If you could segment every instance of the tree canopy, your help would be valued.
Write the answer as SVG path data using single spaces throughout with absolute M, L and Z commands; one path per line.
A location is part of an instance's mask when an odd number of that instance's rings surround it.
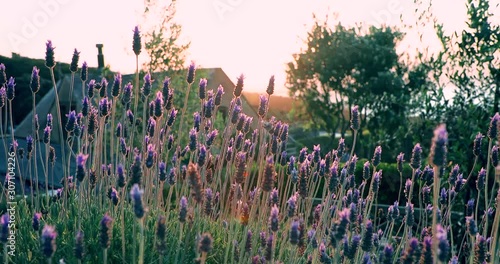
M 303 101 L 306 112 L 310 114 L 316 126 L 326 130 L 334 136 L 337 131 L 344 137 L 349 128 L 349 110 L 353 105 L 358 105 L 362 116 L 362 122 L 369 133 L 364 136 L 370 138 L 372 142 L 376 142 L 390 145 L 395 137 L 407 135 L 408 126 L 403 125 L 413 112 L 411 108 L 415 97 L 427 81 L 425 68 L 416 66 L 410 67 L 402 62 L 401 55 L 396 52 L 397 45 L 403 37 L 403 33 L 394 28 L 388 27 L 370 27 L 366 29 L 359 27 L 346 27 L 339 23 L 335 27 L 331 28 L 326 21 L 321 23 L 317 21 L 309 33 L 307 39 L 307 49 L 294 56 L 294 60 L 288 64 L 287 75 L 287 83 L 290 95 Z

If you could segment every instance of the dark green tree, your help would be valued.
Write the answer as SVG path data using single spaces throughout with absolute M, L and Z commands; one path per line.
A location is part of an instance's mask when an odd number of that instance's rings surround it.
M 492 22 L 492 16 L 488 0 L 466 0 L 467 14 L 466 27 L 460 32 L 445 33 L 443 22 L 435 22 L 436 33 L 443 47 L 442 51 L 436 57 L 435 62 L 441 65 L 441 73 L 438 78 L 447 80 L 455 87 L 453 99 L 449 104 L 444 115 L 438 120 L 447 124 L 449 130 L 454 132 L 450 133 L 451 151 L 450 160 L 472 169 L 474 159 L 471 148 L 474 137 L 479 132 L 485 134 L 488 128 L 490 118 L 499 111 L 500 95 L 500 51 L 500 27 Z M 482 155 L 479 161 L 480 166 L 486 165 L 486 155 Z
M 333 29 L 325 22 L 321 23 L 317 21 L 307 36 L 307 49 L 294 56 L 294 61 L 288 64 L 287 75 L 287 83 L 290 95 L 304 101 L 304 108 L 316 125 L 332 134 L 332 139 L 337 131 L 344 137 L 349 128 L 350 108 L 357 104 L 362 114 L 363 145 L 366 151 L 373 151 L 374 144 L 384 144 L 386 157 L 395 157 L 402 147 L 407 148 L 405 139 L 409 139 L 409 124 L 412 114 L 416 112 L 415 99 L 428 81 L 427 68 L 416 65 L 410 66 L 405 64 L 396 50 L 397 45 L 404 36 L 401 32 L 392 27 L 347 28 L 338 23 Z

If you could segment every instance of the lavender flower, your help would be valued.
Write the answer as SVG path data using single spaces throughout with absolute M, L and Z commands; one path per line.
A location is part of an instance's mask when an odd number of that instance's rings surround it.
M 49 225 L 45 225 L 42 231 L 41 238 L 41 250 L 45 257 L 50 258 L 52 257 L 55 252 L 57 247 L 55 239 L 56 239 L 57 235 L 57 234 L 54 227 Z
M 266 234 L 267 236 L 266 232 L 263 231 L 259 233 L 259 237 L 260 245 L 263 249 L 266 245 Z
M 166 179 L 167 175 L 166 168 L 166 164 L 162 161 L 161 161 L 158 166 L 158 172 L 159 170 L 158 174 L 160 182 L 164 182 Z
M 277 206 L 275 204 L 271 209 L 271 214 L 268 221 L 270 231 L 277 232 L 279 227 L 279 210 Z
M 79 260 L 83 260 L 85 251 L 84 240 L 84 234 L 82 231 L 78 231 L 75 237 L 75 241 L 74 254 L 75 258 Z
M 319 144 L 318 145 L 314 145 L 313 148 L 313 153 L 312 151 L 313 157 L 313 161 L 316 165 L 319 162 L 321 157 L 320 158 L 320 154 L 321 148 Z
M 55 67 L 56 63 L 54 57 L 54 48 L 51 41 L 49 39 L 46 44 L 46 49 L 45 64 L 47 68 L 51 69 Z
M 378 190 L 380 186 L 380 182 L 382 181 L 382 170 L 379 170 L 373 174 L 372 185 L 372 191 L 374 194 L 378 193 Z
M 370 179 L 370 162 L 368 161 L 366 161 L 363 166 L 363 179 L 366 180 Z
M 188 146 L 190 151 L 195 151 L 197 147 L 197 132 L 195 128 L 192 128 L 189 133 L 189 137 L 190 141 Z
M 116 206 L 119 202 L 119 196 L 118 192 L 115 188 L 111 188 L 110 198 L 113 204 L 114 205 Z
M 413 184 L 411 180 L 411 179 L 408 178 L 405 183 L 404 191 L 405 197 L 410 200 L 411 200 L 411 197 L 408 197 Z
M 163 96 L 161 92 L 159 90 L 156 94 L 156 97 L 154 101 L 154 116 L 157 118 L 161 117 L 163 113 Z
M 102 248 L 105 249 L 109 248 L 111 243 L 112 235 L 113 223 L 113 219 L 107 214 L 105 214 L 100 223 L 100 232 L 99 241 Z
M 404 159 L 404 153 L 400 153 L 397 157 L 397 166 L 398 172 L 402 173 L 403 171 L 403 164 L 405 160 Z
M 138 57 L 141 52 L 142 45 L 141 42 L 141 37 L 140 32 L 138 26 L 135 26 L 134 30 L 133 31 L 133 43 L 132 47 L 135 54 Z
M 287 202 L 288 212 L 288 217 L 293 217 L 295 214 L 297 207 L 297 193 L 295 193 L 289 198 Z
M 496 145 L 492 147 L 491 153 L 491 157 L 492 165 L 495 167 L 497 167 L 499 163 L 499 147 Z
M 84 82 L 87 80 L 88 74 L 88 66 L 86 62 L 87 61 L 84 61 L 81 68 L 81 73 L 80 77 L 83 83 Z
M 118 97 L 119 95 L 122 83 L 122 76 L 119 72 L 114 76 L 114 80 L 113 82 L 111 95 L 114 97 Z M 131 95 L 127 94 L 125 94 L 125 93 L 129 92 L 126 90 L 132 90 L 132 86 L 129 82 L 124 88 L 124 93 L 123 97 L 122 98 L 122 103 L 123 101 L 125 105 L 125 102 L 130 101 L 130 99 Z
M 348 226 L 350 221 L 351 216 L 350 218 L 351 213 L 349 208 L 344 208 L 343 210 L 339 212 L 338 217 L 339 217 L 336 222 L 335 225 L 335 230 L 334 234 L 332 231 L 332 235 L 334 235 L 337 241 L 343 238 L 347 233 Z
M 173 99 L 174 93 L 173 89 L 168 88 L 168 83 L 170 79 L 167 77 L 166 77 L 164 82 L 162 94 L 165 101 L 164 104 L 165 109 L 168 111 L 172 109 L 173 105 Z
M 27 145 L 27 149 L 28 155 L 32 152 L 33 148 L 33 137 L 30 135 L 29 134 L 26 138 Z
M 45 144 L 49 144 L 50 143 L 51 133 L 52 130 L 50 126 L 46 126 L 44 130 L 44 138 L 43 136 L 44 142 Z
M 439 261 L 443 262 L 447 261 L 450 250 L 450 246 L 448 241 L 447 239 L 447 235 L 445 230 L 439 223 L 436 227 L 437 231 L 436 234 L 436 238 L 438 243 L 437 247 L 438 249 L 437 253 L 437 257 Z
M 253 235 L 251 230 L 249 229 L 248 229 L 246 238 L 245 247 L 245 251 L 246 253 L 250 253 L 252 250 L 252 237 Z
M 354 259 L 355 256 L 361 240 L 361 236 L 356 234 L 352 236 L 351 243 L 349 246 L 349 250 L 347 255 L 348 259 Z
M 291 244 L 293 245 L 297 245 L 299 242 L 300 232 L 299 225 L 299 221 L 298 221 L 294 219 L 291 223 L 289 238 Z
M 375 149 L 374 154 L 372 159 L 372 163 L 374 167 L 376 167 L 380 164 L 381 160 L 381 154 L 382 150 L 381 146 L 377 146 Z
M 4 107 L 5 106 L 6 98 L 6 90 L 4 86 L 1 86 L 0 89 L 0 108 Z
M 495 113 L 495 114 L 491 119 L 489 128 L 488 133 L 488 137 L 491 139 L 495 139 L 498 135 L 498 123 L 500 119 L 500 117 L 499 113 Z
M 154 136 L 155 129 L 156 125 L 156 120 L 152 117 L 151 116 L 148 120 L 147 127 L 147 131 L 150 138 L 153 138 Z
M 356 107 L 355 105 L 351 110 L 351 128 L 355 131 L 359 130 L 360 126 L 360 118 L 357 104 Z
M 72 73 L 74 73 L 76 72 L 78 68 L 78 64 L 80 52 L 79 53 L 75 47 L 72 57 L 72 59 L 70 64 L 70 68 L 69 68 Z
M 422 153 L 422 149 L 419 143 L 417 143 L 414 147 L 412 152 L 412 156 L 410 162 L 410 166 L 414 169 L 420 169 L 421 165 L 422 158 L 421 157 Z
M 121 101 L 124 107 L 128 106 L 128 105 L 132 99 L 132 91 L 134 87 L 133 88 L 132 83 L 128 82 L 123 88 L 123 92 Z M 119 94 L 120 88 L 120 84 L 116 85 L 116 89 L 115 91 L 115 86 L 113 83 L 113 95 L 118 96 Z M 115 76 L 115 83 L 117 83 L 118 82 Z
M 405 220 L 406 218 L 406 223 L 410 231 L 414 224 L 414 206 L 412 203 L 408 203 L 406 206 L 406 213 Z
M 483 137 L 484 136 L 480 133 L 478 133 L 475 138 L 474 140 L 473 149 L 473 153 L 475 157 L 479 157 L 481 154 L 481 145 Z
M 430 161 L 431 165 L 435 166 L 440 167 L 444 166 L 446 159 L 447 152 L 448 134 L 446 130 L 446 126 L 444 125 L 439 125 L 434 131 L 434 136 L 432 140 L 430 159 Z
M 466 219 L 466 225 L 468 233 L 472 236 L 476 236 L 478 232 L 478 228 L 476 223 L 474 217 L 470 216 L 467 216 Z
M 420 263 L 425 264 L 430 264 L 434 263 L 433 259 L 432 250 L 432 237 L 428 236 L 425 236 L 423 241 L 422 250 L 422 254 L 421 256 Z
M 213 98 L 209 98 L 204 104 L 203 113 L 204 111 L 204 117 L 207 118 L 211 118 L 213 114 L 214 106 L 214 100 Z
M 338 163 L 339 162 L 335 161 L 330 168 L 330 176 L 328 188 L 330 192 L 330 193 L 334 193 L 340 183 L 339 179 L 338 170 Z
M 405 250 L 401 258 L 401 263 L 403 264 L 407 264 L 418 263 L 420 259 L 420 248 L 418 239 L 417 239 L 413 237 L 408 240 Z
M 0 242 L 4 243 L 5 244 L 8 242 L 9 234 L 9 219 L 10 217 L 8 213 L 6 213 L 2 215 L 0 219 Z M 5 246 L 7 245 L 3 245 Z
M 360 263 L 365 264 L 372 264 L 371 258 L 369 253 L 366 253 L 363 255 L 363 259 L 361 260 L 362 262 Z
M 429 166 L 426 166 L 423 171 L 421 177 L 423 181 L 425 181 L 428 186 L 432 185 L 434 173 L 433 169 Z
M 105 97 L 101 99 L 99 103 L 99 113 L 101 117 L 106 117 L 110 114 L 111 106 L 111 101 L 106 97 Z
M 49 149 L 48 161 L 50 162 L 52 166 L 54 166 L 55 158 L 56 158 L 55 154 L 55 150 L 54 147 L 50 146 Z
M 244 83 L 244 76 L 242 73 L 237 79 L 237 83 L 234 89 L 233 95 L 235 96 L 233 97 L 239 97 L 241 94 L 243 89 Z
M 206 215 L 209 216 L 212 214 L 213 208 L 213 192 L 210 188 L 206 188 L 205 191 L 205 200 L 203 210 Z
M 273 245 L 274 237 L 273 233 L 269 233 L 269 235 L 266 241 L 265 252 L 265 259 L 268 261 L 272 261 L 273 255 Z
M 482 167 L 478 174 L 476 184 L 477 189 L 479 192 L 483 191 L 485 187 L 485 184 L 486 170 L 483 168 Z
M 235 181 L 236 183 L 241 184 L 245 181 L 246 165 L 246 153 L 244 152 L 238 152 L 236 156 L 236 162 Z
M 96 86 L 97 89 L 99 89 L 100 97 L 103 98 L 101 97 L 105 97 L 107 96 L 107 92 L 108 82 L 104 76 L 101 80 L 100 86 Z
M 287 160 L 287 154 L 286 150 L 283 150 L 281 153 L 280 158 L 279 156 L 280 165 L 282 166 L 286 166 Z M 324 167 L 326 167 L 325 165 Z M 250 144 L 250 141 L 249 142 Z
M 313 249 L 318 247 L 318 242 L 316 238 L 316 230 L 313 228 L 307 232 L 307 243 L 311 245 Z M 299 235 L 300 237 L 300 232 Z
M 10 77 L 8 82 L 7 83 L 6 93 L 7 97 L 8 100 L 11 101 L 14 99 L 15 95 L 15 79 L 12 77 Z
M 445 188 L 443 188 L 442 187 L 441 192 L 439 196 L 439 203 L 444 205 L 448 203 L 448 194 Z
M 215 106 L 219 106 L 221 104 L 223 93 L 224 95 L 224 89 L 222 85 L 219 85 L 217 89 L 217 90 L 214 101 Z
M 203 78 L 201 80 L 200 78 L 199 87 L 199 99 L 204 100 L 206 97 L 206 92 L 207 80 Z
M 367 220 L 361 242 L 361 249 L 366 252 L 371 252 L 371 251 L 373 247 L 373 226 L 372 221 L 368 220 Z
M 152 84 L 153 80 L 152 81 L 151 76 L 149 72 L 147 72 L 143 79 L 144 81 L 143 87 L 141 89 L 142 94 L 144 97 L 148 97 L 150 95 L 151 91 Z
M 381 255 L 380 256 L 379 263 L 384 264 L 392 264 L 393 262 L 393 256 L 394 252 L 393 247 L 389 244 L 387 244 L 384 249 Z
M 298 186 L 298 192 L 301 197 L 305 199 L 307 197 L 308 193 L 308 178 L 309 168 L 308 162 L 304 162 L 301 166 L 299 171 Z
M 172 126 L 174 122 L 178 111 L 174 108 L 172 108 L 172 111 L 171 109 L 169 117 L 167 121 L 167 125 L 168 127 L 172 127 Z
M 71 132 L 75 129 L 75 127 L 77 124 L 77 118 L 76 113 L 75 111 L 71 111 L 70 113 L 66 115 L 67 119 L 67 122 L 65 127 L 66 131 Z
M 159 254 L 161 255 L 165 255 L 167 248 L 166 238 L 167 232 L 166 221 L 166 217 L 162 215 L 160 215 L 157 220 L 156 225 L 156 248 Z
M 187 171 L 188 180 L 191 187 L 191 191 L 194 199 L 197 203 L 201 203 L 203 198 L 202 191 L 202 186 L 200 176 L 197 165 L 193 163 L 189 163 Z
M 196 66 L 194 62 L 195 61 L 191 61 L 191 62 L 188 68 L 188 72 L 187 75 L 186 80 L 188 84 L 192 84 L 194 81 L 195 76 Z
M 268 100 L 266 95 L 260 95 L 260 102 L 258 111 L 258 115 L 262 118 L 264 118 L 266 115 L 268 108 Z
M 332 261 L 330 257 L 326 251 L 326 247 L 324 243 L 322 242 L 319 246 L 319 259 L 321 263 L 330 264 L 332 263 Z
M 474 263 L 486 263 L 487 256 L 488 250 L 488 243 L 486 239 L 482 236 L 481 235 L 477 235 L 476 238 L 476 242 L 474 246 Z
M 473 198 L 469 200 L 468 201 L 466 205 L 466 215 L 468 216 L 472 216 L 474 212 L 474 209 L 475 201 Z
M 127 147 L 125 139 L 122 136 L 119 141 L 120 141 L 120 150 L 122 154 L 123 156 L 124 154 L 124 156 L 128 154 L 130 149 L 131 148 Z
M 88 157 L 88 155 L 85 155 L 81 153 L 77 155 L 76 160 L 77 171 L 76 172 L 76 176 L 79 182 L 82 182 L 84 178 L 86 173 L 85 164 Z
M 0 87 L 4 85 L 7 81 L 7 80 L 6 71 L 5 73 L 6 68 L 4 64 L 2 63 L 0 63 Z
M 249 208 L 248 203 L 243 203 L 243 204 L 241 208 L 240 223 L 245 226 L 248 225 L 250 213 L 250 209 Z M 219 194 L 218 192 L 217 194 Z M 248 244 L 248 241 L 247 242 Z M 251 241 L 250 242 L 251 244 Z
M 32 72 L 30 83 L 30 87 L 32 91 L 33 94 L 37 93 L 39 91 L 40 87 L 40 77 L 39 72 L 40 70 L 35 66 L 34 65 Z
M 212 236 L 208 233 L 205 233 L 201 235 L 201 237 L 198 246 L 199 251 L 203 253 L 207 253 L 211 251 L 213 247 L 213 240 Z
M 244 113 L 240 113 L 238 117 L 238 120 L 236 124 L 236 130 L 238 131 L 242 131 L 246 118 L 246 115 Z
M 82 101 L 82 108 L 81 112 L 83 116 L 87 116 L 89 113 L 89 98 L 85 96 L 83 100 Z
M 388 211 L 388 220 L 390 221 L 394 221 L 398 219 L 399 215 L 399 205 L 398 201 L 395 201 L 393 205 L 389 206 Z
M 355 171 L 356 164 L 358 160 L 358 157 L 354 154 L 350 160 L 349 161 L 347 165 L 348 171 L 348 175 L 354 175 Z
M 180 222 L 183 223 L 186 221 L 188 210 L 187 205 L 188 205 L 186 197 L 182 196 L 180 200 L 179 219 Z
M 274 93 L 275 79 L 274 75 L 270 77 L 268 86 L 266 90 L 266 91 L 268 95 L 272 95 Z
M 167 148 L 168 150 L 172 149 L 174 141 L 174 138 L 172 134 L 170 134 L 167 140 Z
M 134 159 L 133 163 L 130 168 L 131 178 L 130 182 L 132 183 L 130 184 L 139 184 L 139 186 L 142 182 L 143 170 L 142 171 L 141 160 L 141 155 L 137 149 L 135 149 L 134 152 Z
M 40 128 L 38 117 L 38 114 L 35 114 L 34 119 L 34 127 L 35 131 L 38 131 Z
M 271 155 L 266 158 L 266 163 L 264 171 L 264 178 L 262 182 L 262 190 L 266 192 L 270 192 L 274 186 L 275 176 L 276 174 L 275 169 L 273 156 Z
M 130 192 L 134 207 L 134 213 L 137 218 L 140 219 L 144 217 L 146 209 L 144 207 L 142 199 L 142 194 L 143 196 L 144 191 L 140 189 L 138 184 L 134 184 Z

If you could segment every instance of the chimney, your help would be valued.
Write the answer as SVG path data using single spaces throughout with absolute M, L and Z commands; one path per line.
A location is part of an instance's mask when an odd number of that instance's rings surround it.
M 104 67 L 104 56 L 102 52 L 103 44 L 96 44 L 97 50 L 98 48 L 98 53 L 97 57 L 98 61 L 98 69 L 103 69 Z

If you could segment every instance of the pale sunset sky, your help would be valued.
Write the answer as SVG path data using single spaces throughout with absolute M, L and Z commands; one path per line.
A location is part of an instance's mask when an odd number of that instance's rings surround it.
M 352 25 L 359 22 L 378 25 L 383 24 L 397 25 L 400 21 L 400 15 L 411 20 L 415 6 L 411 0 L 272 0 L 178 0 L 176 20 L 183 28 L 181 40 L 192 41 L 186 63 L 194 60 L 199 67 L 221 67 L 233 81 L 242 73 L 246 76 L 245 83 L 246 90 L 264 92 L 271 74 L 276 76 L 277 93 L 283 95 L 288 93 L 284 87 L 286 63 L 292 60 L 292 54 L 300 51 L 305 45 L 303 41 L 313 22 L 313 13 L 323 19 L 327 13 L 334 22 L 333 13 L 337 14 L 336 19 L 346 25 Z M 135 68 L 135 60 L 131 48 L 133 27 L 142 23 L 143 0 L 24 0 L 22 1 L 5 1 L 0 28 L 0 55 L 9 56 L 14 52 L 33 58 L 44 58 L 46 41 L 50 39 L 56 48 L 55 52 L 57 61 L 70 62 L 73 49 L 77 48 L 81 53 L 80 65 L 85 59 L 91 67 L 97 66 L 97 51 L 95 44 L 100 43 L 104 44 L 105 63 L 110 65 L 112 70 L 131 74 Z M 433 8 L 435 15 L 444 22 L 448 30 L 456 30 L 462 28 L 466 17 L 465 0 L 435 0 Z M 421 45 L 416 41 L 409 40 L 410 45 Z M 437 44 L 429 40 L 431 47 Z M 158 0 L 163 3 L 171 2 Z

